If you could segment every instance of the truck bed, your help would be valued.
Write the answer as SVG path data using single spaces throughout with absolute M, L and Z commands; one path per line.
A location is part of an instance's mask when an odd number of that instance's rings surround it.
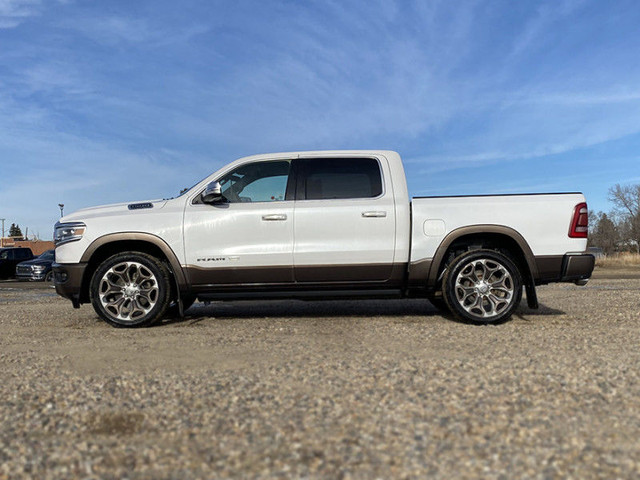
M 482 230 L 489 231 L 493 228 L 503 228 L 515 233 L 525 241 L 536 260 L 544 263 L 545 259 L 560 257 L 568 252 L 585 252 L 587 243 L 587 238 L 571 238 L 568 233 L 575 207 L 585 201 L 584 195 L 578 192 L 568 193 L 482 195 L 424 197 L 414 197 L 411 204 L 412 214 L 412 236 L 411 263 L 433 258 L 438 248 L 446 237 L 460 229 L 471 229 L 478 226 Z

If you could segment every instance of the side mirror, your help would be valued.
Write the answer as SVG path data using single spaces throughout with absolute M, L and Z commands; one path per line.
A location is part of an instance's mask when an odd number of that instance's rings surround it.
M 204 191 L 201 195 L 202 203 L 210 204 L 214 204 L 222 202 L 222 198 L 221 186 L 219 182 L 215 181 L 209 183 Z

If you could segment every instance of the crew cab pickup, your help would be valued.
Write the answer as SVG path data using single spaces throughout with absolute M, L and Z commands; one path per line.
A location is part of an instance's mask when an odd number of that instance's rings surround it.
M 594 267 L 594 257 L 586 253 L 588 224 L 586 200 L 581 193 L 435 197 L 418 197 L 410 200 L 401 157 L 393 151 L 313 151 L 249 156 L 227 165 L 175 198 L 86 208 L 64 217 L 55 226 L 54 282 L 58 293 L 71 300 L 75 307 L 91 302 L 98 315 L 114 326 L 148 326 L 172 312 L 180 315 L 195 301 L 223 299 L 374 297 L 379 298 L 424 297 L 462 321 L 481 323 L 506 321 L 520 304 L 524 289 L 529 307 L 537 308 L 535 286 L 552 282 L 586 283 Z

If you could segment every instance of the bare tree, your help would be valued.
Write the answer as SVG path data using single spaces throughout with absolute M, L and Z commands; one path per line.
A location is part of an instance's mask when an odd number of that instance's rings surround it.
M 626 237 L 640 254 L 640 184 L 623 186 L 617 184 L 609 189 L 609 199 L 615 206 L 615 211 L 625 223 Z

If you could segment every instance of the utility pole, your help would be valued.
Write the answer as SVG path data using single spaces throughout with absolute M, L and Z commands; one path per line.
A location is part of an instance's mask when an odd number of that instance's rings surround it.
M 0 247 L 2 247 L 3 246 L 4 238 L 5 229 L 4 224 L 6 219 L 5 218 L 1 218 L 3 219 L 0 219 L 2 223 L 2 240 L 0 240 Z
M 65 215 L 63 215 L 64 204 L 58 204 L 58 205 L 60 209 L 60 216 L 61 218 Z

